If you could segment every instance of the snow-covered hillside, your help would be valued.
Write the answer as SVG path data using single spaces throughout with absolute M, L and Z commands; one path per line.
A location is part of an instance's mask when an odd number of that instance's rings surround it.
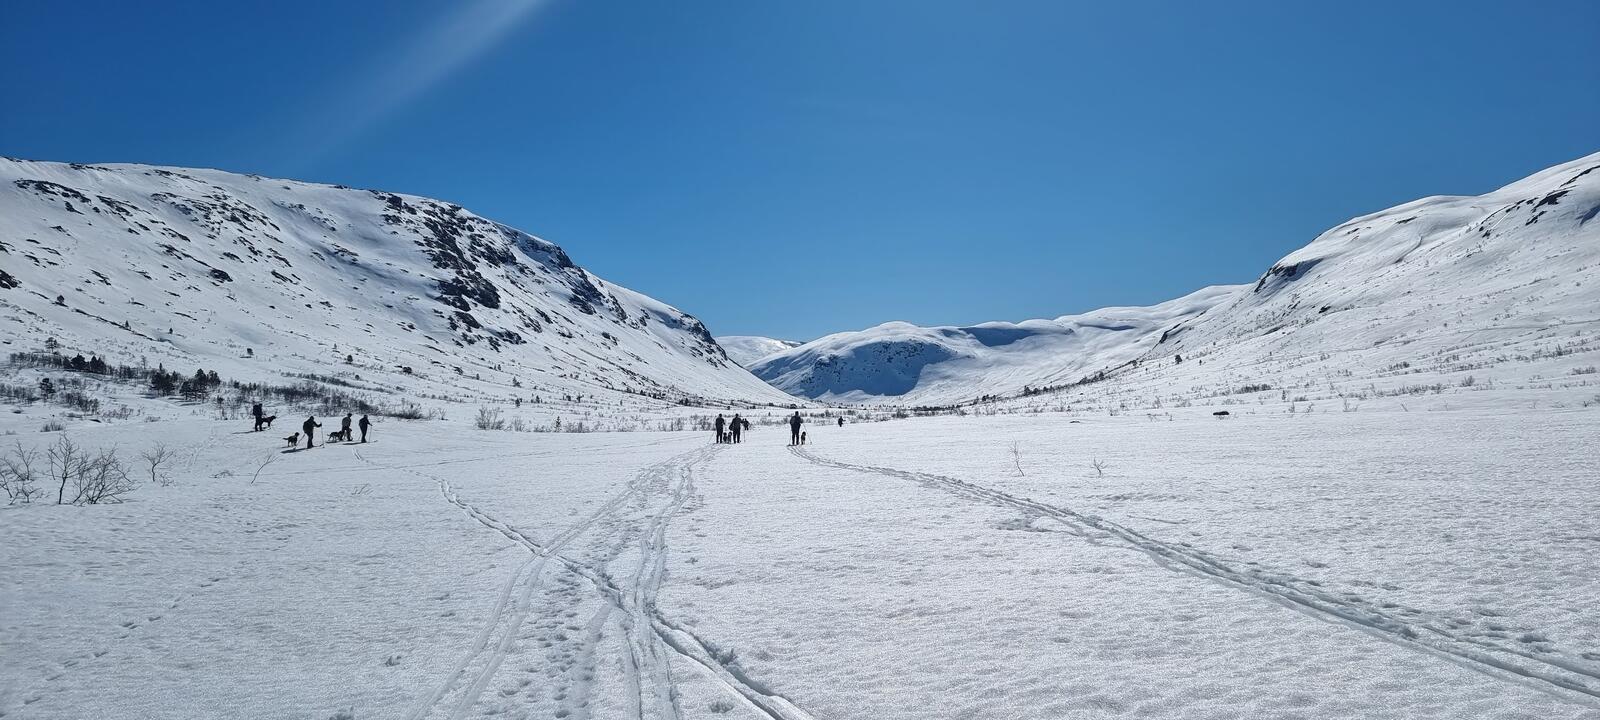
M 828 336 L 751 365 L 753 373 L 794 394 L 828 400 L 906 404 L 945 404 L 1104 380 L 1137 396 L 1207 394 L 1254 383 L 1278 386 L 1309 377 L 1377 378 L 1419 372 L 1425 362 L 1435 369 L 1468 371 L 1502 362 L 1547 359 L 1591 347 L 1593 333 L 1600 330 L 1600 282 L 1593 281 L 1600 255 L 1600 153 L 1549 169 L 1479 197 L 1430 197 L 1343 223 L 1278 262 L 1251 285 L 1215 287 L 1150 308 L 1114 308 L 1050 321 L 925 328 L 899 323 Z M 1536 368 L 1520 378 L 1532 380 L 1544 370 Z
M 213 370 L 225 378 L 271 383 L 315 375 L 373 393 L 466 401 L 582 395 L 621 402 L 697 399 L 787 403 L 789 399 L 729 360 L 699 320 L 668 305 L 604 281 L 573 263 L 560 247 L 448 203 L 419 197 L 203 170 L 127 165 L 82 165 L 0 159 L 0 341 L 8 352 L 39 351 L 51 337 L 66 351 L 99 355 L 111 362 Z
M 725 350 L 728 357 L 741 365 L 747 367 L 768 356 L 804 344 L 797 341 L 776 339 L 762 336 L 717 336 L 716 341 Z

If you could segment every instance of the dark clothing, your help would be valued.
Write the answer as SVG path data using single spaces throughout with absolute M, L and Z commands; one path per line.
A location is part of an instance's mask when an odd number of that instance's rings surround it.
M 341 430 L 344 442 L 350 442 L 352 438 L 351 428 L 352 424 L 352 417 L 348 414 L 342 418 L 341 425 Z
M 306 437 L 307 445 L 307 449 L 313 448 L 313 439 L 314 429 L 323 426 L 316 422 L 314 417 L 310 417 L 302 424 L 302 429 Z
M 838 425 L 839 427 L 843 427 L 845 423 L 844 417 L 843 419 L 841 416 L 838 420 Z
M 367 442 L 367 435 L 370 422 L 367 416 L 364 416 L 359 420 L 358 424 L 361 435 L 361 442 L 363 443 Z
M 791 445 L 800 445 L 801 428 L 803 421 L 799 413 L 796 413 L 790 418 L 789 423 L 791 430 Z
M 714 423 L 716 434 L 716 442 L 721 443 L 725 440 L 726 420 L 719 415 L 716 419 Z
M 254 429 L 258 431 L 261 430 L 263 423 L 263 417 L 264 413 L 261 403 L 255 403 L 252 408 L 252 414 L 255 420 Z
M 742 440 L 742 432 L 744 428 L 745 422 L 742 418 L 737 415 L 733 419 L 730 426 L 731 434 L 731 441 L 734 443 L 740 443 Z

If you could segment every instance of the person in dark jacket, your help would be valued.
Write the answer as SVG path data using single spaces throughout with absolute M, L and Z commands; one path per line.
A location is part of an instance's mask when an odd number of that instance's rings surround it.
M 342 418 L 341 425 L 341 430 L 343 441 L 349 443 L 352 439 L 352 413 L 348 413 Z
M 262 429 L 264 413 L 262 405 L 259 403 L 254 403 L 251 411 L 254 419 L 254 430 L 259 431 Z
M 800 445 L 801 437 L 801 428 L 804 421 L 797 410 L 789 419 L 789 423 L 791 430 L 791 445 L 796 446 Z
M 716 434 L 716 442 L 720 443 L 724 442 L 726 426 L 726 421 L 720 413 L 714 421 L 714 427 Z
M 307 444 L 307 449 L 313 448 L 313 437 L 314 429 L 323 426 L 316 422 L 314 416 L 309 416 L 302 426 L 302 430 L 305 436 Z
M 738 413 L 733 418 L 730 425 L 732 443 L 740 443 L 742 440 L 742 432 L 744 428 L 744 421 Z
M 358 424 L 361 436 L 361 443 L 367 443 L 367 436 L 370 424 L 371 424 L 367 415 L 363 415 Z
M 845 420 L 842 416 L 838 418 L 838 426 L 842 428 L 845 424 Z

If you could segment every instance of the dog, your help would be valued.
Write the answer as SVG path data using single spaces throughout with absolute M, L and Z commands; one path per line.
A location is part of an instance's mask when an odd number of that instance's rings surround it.
M 276 418 L 276 415 L 272 415 L 268 416 L 263 416 L 260 420 L 264 428 L 270 429 L 273 422 Z
M 350 442 L 350 431 L 346 430 L 339 430 L 329 433 L 328 438 L 328 442 Z
M 802 430 L 800 438 L 800 444 L 802 445 L 806 444 L 807 438 L 807 432 L 803 431 Z
M 300 434 L 298 432 L 284 438 L 288 447 L 292 448 L 297 447 Z

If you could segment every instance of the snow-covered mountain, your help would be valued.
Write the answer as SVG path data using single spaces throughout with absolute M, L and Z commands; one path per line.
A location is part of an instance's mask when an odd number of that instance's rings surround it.
M 747 367 L 767 356 L 802 345 L 799 341 L 785 340 L 759 336 L 719 336 L 715 339 L 725 351 L 729 358 L 742 365 Z
M 558 246 L 448 203 L 414 196 L 203 170 L 127 165 L 85 165 L 0 159 L 0 342 L 11 352 L 39 350 L 52 337 L 65 350 L 105 356 L 109 361 L 190 370 L 199 365 L 229 378 L 282 383 L 309 376 L 332 377 L 364 390 L 408 396 L 466 400 L 564 395 L 681 400 L 791 401 L 729 359 L 699 320 L 675 308 L 599 278 L 573 263 Z
M 1105 379 L 1161 390 L 1213 392 L 1232 384 L 1266 380 L 1283 385 L 1285 373 L 1368 377 L 1427 361 L 1488 363 L 1564 352 L 1557 346 L 1586 347 L 1600 324 L 1600 218 L 1600 153 L 1551 168 L 1479 197 L 1429 197 L 1343 223 L 1274 264 L 1251 285 L 1215 287 L 1150 308 L 1115 308 L 1051 320 L 928 329 L 897 322 L 858 332 L 834 334 L 766 358 L 750 367 L 757 375 L 794 394 L 831 400 L 909 404 L 951 404 L 979 397 Z
M 1153 349 L 1165 330 L 1194 318 L 1243 291 L 1244 286 L 1216 286 L 1151 307 L 1114 307 L 1083 314 L 1015 323 L 993 322 L 967 327 L 921 327 L 903 322 L 891 322 L 858 332 L 837 333 L 768 357 L 751 366 L 752 372 L 792 394 L 831 401 L 852 402 L 888 401 L 912 404 L 954 403 L 979 396 L 1068 382 L 1095 371 L 1107 363 L 1121 364 Z

